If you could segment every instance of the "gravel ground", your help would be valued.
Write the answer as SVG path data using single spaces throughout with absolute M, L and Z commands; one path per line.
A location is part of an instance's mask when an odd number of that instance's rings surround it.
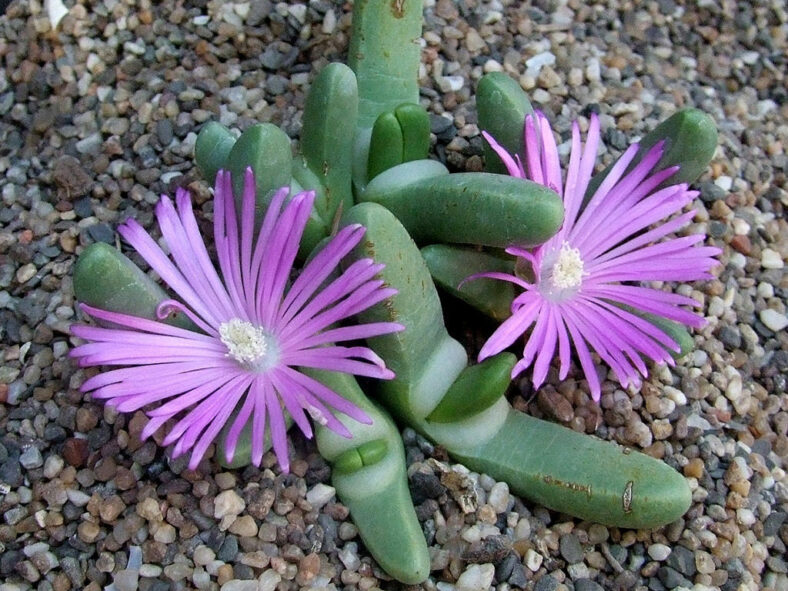
M 329 61 L 343 59 L 347 48 L 350 3 L 313 0 L 307 5 L 270 2 L 80 0 L 52 33 L 40 0 L 14 1 L 0 21 L 0 171 L 4 176 L 0 217 L 0 324 L 3 344 L 0 383 L 0 590 L 129 590 L 384 589 L 396 587 L 370 558 L 330 484 L 330 470 L 311 444 L 294 435 L 292 473 L 283 477 L 267 455 L 262 469 L 223 471 L 210 457 L 194 472 L 152 443 L 139 443 L 144 415 L 120 416 L 78 393 L 85 376 L 68 359 L 68 325 L 76 318 L 70 272 L 80 249 L 95 241 L 118 243 L 116 225 L 131 215 L 150 228 L 158 194 L 188 185 L 203 210 L 209 212 L 207 185 L 192 166 L 195 133 L 211 118 L 242 129 L 256 121 L 272 121 L 296 138 L 305 94 L 313 74 Z M 421 102 L 431 111 L 435 154 L 456 170 L 480 170 L 481 143 L 471 91 L 484 71 L 504 70 L 517 78 L 566 138 L 572 118 L 599 111 L 606 134 L 605 162 L 682 105 L 701 107 L 718 121 L 721 145 L 701 182 L 694 228 L 724 250 L 715 281 L 678 288 L 701 302 L 709 324 L 696 334 L 696 350 L 674 368 L 656 368 L 640 392 L 624 392 L 608 380 L 599 408 L 592 403 L 576 368 L 563 384 L 555 376 L 536 394 L 523 382 L 512 401 L 526 411 L 643 450 L 684 471 L 693 489 L 693 505 L 684 518 L 662 529 L 630 532 L 574 520 L 511 496 L 506 485 L 450 464 L 442 451 L 405 429 L 413 496 L 432 553 L 432 577 L 420 588 L 469 591 L 489 588 L 591 591 L 601 589 L 787 589 L 788 485 L 785 468 L 788 443 L 787 223 L 788 109 L 786 78 L 788 15 L 782 0 L 628 1 L 426 1 Z M 476 497 L 475 509 L 463 513 L 441 476 L 447 471 L 466 473 Z M 490 327 L 482 321 L 466 338 L 473 348 Z M 446 302 L 449 317 L 468 313 L 456 303 Z

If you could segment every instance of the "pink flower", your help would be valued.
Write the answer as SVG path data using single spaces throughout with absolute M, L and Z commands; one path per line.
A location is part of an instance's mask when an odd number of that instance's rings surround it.
M 600 399 L 601 387 L 591 356 L 591 349 L 612 368 L 621 385 L 640 387 L 640 375 L 648 375 L 643 356 L 659 363 L 674 363 L 668 350 L 678 350 L 678 344 L 657 327 L 625 309 L 622 305 L 695 327 L 703 326 L 705 320 L 680 306 L 698 306 L 694 299 L 637 284 L 644 281 L 689 281 L 712 278 L 709 270 L 717 264 L 718 248 L 698 246 L 706 237 L 701 234 L 677 238 L 665 238 L 690 222 L 694 210 L 665 220 L 683 209 L 697 194 L 682 183 L 657 189 L 678 170 L 678 166 L 653 172 L 663 153 L 663 144 L 655 145 L 630 172 L 626 172 L 640 146 L 633 144 L 620 158 L 585 207 L 581 208 L 594 167 L 600 138 L 598 117 L 592 115 L 586 141 L 583 147 L 577 122 L 573 125 L 571 152 L 564 182 L 557 148 L 547 117 L 540 113 L 525 119 L 525 167 L 518 156 L 512 157 L 485 132 L 485 137 L 513 175 L 548 186 L 563 196 L 565 221 L 558 233 L 543 245 L 530 251 L 513 245 L 506 251 L 529 262 L 533 272 L 533 281 L 502 273 L 485 273 L 480 276 L 510 281 L 526 290 L 512 301 L 512 315 L 496 330 L 480 351 L 479 361 L 503 351 L 533 325 L 521 359 L 511 371 L 514 378 L 534 363 L 533 383 L 537 388 L 544 382 L 557 346 L 560 360 L 560 379 L 568 374 L 572 348 L 576 352 L 595 401 Z
M 299 243 L 315 198 L 312 192 L 299 193 L 286 203 L 287 187 L 275 193 L 255 241 L 254 233 L 255 183 L 251 169 L 247 169 L 241 211 L 238 219 L 229 172 L 220 171 L 215 182 L 214 235 L 221 277 L 217 272 L 200 235 L 187 190 L 178 189 L 175 205 L 163 195 L 155 212 L 172 261 L 136 221 L 130 219 L 118 230 L 182 301 L 163 301 L 157 312 L 161 320 L 174 310 L 182 311 L 199 329 L 200 333 L 159 322 L 82 305 L 83 311 L 113 328 L 73 325 L 71 333 L 88 341 L 70 352 L 82 366 L 125 366 L 92 376 L 81 389 L 127 413 L 154 404 L 147 412 L 151 418 L 141 434 L 146 439 L 170 419 L 178 419 L 165 438 L 164 445 L 174 444 L 174 457 L 191 450 L 190 468 L 195 468 L 213 440 L 238 408 L 227 436 L 227 460 L 231 462 L 243 426 L 251 420 L 253 463 L 260 465 L 266 428 L 270 429 L 273 447 L 282 470 L 289 468 L 283 407 L 308 438 L 313 432 L 307 416 L 346 437 L 352 436 L 328 406 L 366 424 L 372 422 L 363 411 L 297 368 L 306 367 L 384 379 L 395 376 L 372 350 L 359 346 L 340 347 L 333 343 L 357 340 L 403 330 L 397 323 L 371 323 L 353 326 L 335 325 L 397 292 L 374 277 L 384 266 L 365 258 L 336 273 L 340 260 L 360 242 L 365 230 L 361 225 L 347 226 L 338 232 L 291 283 L 290 277 Z

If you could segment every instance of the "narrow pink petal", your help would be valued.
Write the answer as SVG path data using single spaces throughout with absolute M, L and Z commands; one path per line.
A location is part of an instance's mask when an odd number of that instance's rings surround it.
M 545 180 L 541 164 L 541 157 L 540 153 L 542 148 L 539 134 L 536 128 L 536 120 L 534 116 L 526 114 L 524 132 L 525 141 L 524 146 L 526 165 L 526 178 L 540 184 L 545 185 Z
M 83 312 L 96 319 L 101 320 L 132 329 L 157 334 L 166 335 L 197 340 L 212 341 L 212 337 L 174 326 L 161 322 L 121 313 L 103 310 L 81 303 L 80 308 Z
M 544 312 L 546 317 L 545 330 L 541 338 L 542 343 L 540 347 L 534 364 L 533 381 L 535 389 L 538 389 L 545 381 L 555 351 L 558 334 L 558 330 L 556 324 L 556 314 L 554 308 L 548 305 L 544 307 Z
M 283 236 L 280 249 L 276 240 L 272 241 L 272 250 L 270 255 L 277 263 L 269 282 L 265 280 L 262 272 L 258 279 L 264 286 L 263 294 L 258 302 L 258 308 L 262 324 L 269 327 L 273 326 L 281 304 L 285 288 L 291 273 L 302 235 L 312 209 L 314 201 L 314 192 L 307 192 L 295 196 L 288 207 L 288 211 L 292 207 L 294 211 L 292 220 L 290 221 L 287 210 L 280 220 L 280 226 L 275 232 L 275 236 Z M 270 286 L 270 291 L 266 291 L 266 286 Z
M 194 445 L 188 466 L 192 470 L 196 469 L 208 448 L 214 441 L 229 418 L 234 406 L 227 404 L 221 407 L 216 415 Z
M 564 380 L 567 376 L 570 368 L 571 352 L 571 348 L 565 322 L 561 313 L 560 307 L 557 307 L 555 316 L 556 322 L 556 329 L 558 337 L 559 354 L 560 364 L 559 379 Z
M 159 225 L 172 257 L 184 277 L 200 297 L 203 304 L 214 312 L 217 318 L 227 319 L 232 316 L 232 306 L 226 291 L 215 275 L 213 265 L 209 262 L 204 266 L 198 253 L 204 246 L 202 239 L 195 243 L 190 243 L 190 236 L 182 225 L 181 214 L 192 214 L 190 200 L 185 190 L 179 190 L 179 205 L 188 211 L 176 212 L 175 206 L 169 198 L 163 195 L 156 207 L 156 213 Z
M 210 324 L 217 324 L 219 320 L 214 315 L 203 303 L 202 297 L 196 292 L 192 286 L 145 230 L 134 220 L 129 220 L 118 228 L 118 232 L 124 237 L 156 272 L 168 286 L 174 290 L 189 306 Z
M 97 327 L 82 325 L 72 327 L 72 334 L 81 338 L 104 343 L 121 343 L 143 347 L 176 347 L 185 346 L 191 348 L 198 348 L 219 353 L 226 353 L 226 348 L 222 343 L 212 339 L 204 339 L 197 333 L 187 336 L 168 336 L 130 330 Z M 199 338 L 192 338 L 193 335 Z
M 601 395 L 601 386 L 598 375 L 589 350 L 585 340 L 577 327 L 567 315 L 562 315 L 570 334 L 582 368 L 590 389 L 594 401 L 599 402 Z
M 266 391 L 269 390 L 273 393 L 273 387 L 268 379 L 259 378 L 253 382 L 248 395 L 254 397 L 255 408 L 252 421 L 252 458 L 253 464 L 260 467 L 264 453 L 264 446 L 267 420 Z
M 366 424 L 372 424 L 372 420 L 364 411 L 323 384 L 308 376 L 291 368 L 284 367 L 277 370 L 282 372 L 289 378 L 302 386 L 318 398 L 333 408 L 345 414 L 356 421 Z
M 286 199 L 289 195 L 289 187 L 283 187 L 275 192 L 268 206 L 261 226 L 259 231 L 252 258 L 251 269 L 251 277 L 259 277 L 261 272 L 261 268 L 266 262 L 270 254 L 270 244 L 273 230 L 276 225 L 280 215 L 282 207 Z M 262 285 L 254 281 L 246 288 L 250 288 L 250 292 L 253 296 L 252 301 L 257 302 L 260 296 Z M 259 324 L 261 320 L 257 315 L 256 304 L 250 312 L 255 315 L 255 322 Z
M 544 177 L 544 185 L 563 196 L 563 187 L 561 175 L 561 166 L 557 147 L 549 121 L 541 111 L 537 111 L 536 116 L 538 120 L 539 132 L 541 136 L 541 161 Z
M 156 314 L 159 320 L 163 320 L 169 317 L 174 312 L 182 313 L 185 316 L 200 329 L 212 337 L 217 339 L 219 335 L 218 330 L 219 325 L 211 325 L 207 323 L 194 313 L 189 308 L 177 301 L 168 299 L 159 303 L 156 310 Z
M 310 318 L 304 310 L 290 323 L 281 330 L 281 342 L 283 346 L 291 346 L 293 342 L 297 342 L 300 335 L 313 334 L 328 327 L 333 324 L 369 308 L 377 303 L 395 295 L 397 291 L 392 288 L 384 288 L 382 281 L 375 280 L 367 283 L 357 288 L 345 298 L 326 310 Z
M 579 235 L 576 228 L 572 238 L 573 246 L 581 250 L 588 259 L 616 245 L 621 241 L 653 224 L 658 222 L 682 209 L 691 199 L 687 194 L 685 185 L 675 185 L 653 194 L 639 203 L 630 210 L 626 220 L 612 228 L 607 221 L 607 231 L 596 231 L 594 235 Z
M 276 371 L 277 379 L 281 384 L 281 388 L 287 390 L 295 395 L 301 408 L 309 411 L 315 421 L 342 436 L 346 438 L 352 438 L 352 434 L 316 396 L 304 385 L 292 379 L 292 374 L 281 371 Z M 363 422 L 369 422 L 368 418 Z M 308 436 L 311 437 L 311 429 Z
M 487 358 L 499 353 L 511 345 L 518 337 L 522 336 L 534 321 L 539 313 L 543 304 L 542 298 L 534 296 L 529 303 L 525 305 L 515 312 L 501 324 L 485 343 L 481 349 L 477 360 L 480 362 Z
M 679 305 L 699 306 L 697 302 L 687 297 L 633 285 L 605 285 L 586 289 L 584 285 L 584 291 L 587 295 L 596 296 L 629 305 L 639 310 L 658 315 L 696 328 L 705 325 L 705 320 L 693 313 L 678 307 Z
M 293 283 L 282 303 L 280 310 L 280 319 L 290 319 L 296 313 L 338 266 L 340 261 L 359 243 L 365 232 L 365 228 L 358 224 L 352 224 L 339 230 L 338 234 L 310 261 Z
M 167 417 L 157 417 L 155 418 L 151 418 L 145 426 L 140 434 L 140 440 L 144 441 L 154 434 L 158 429 L 166 423 L 169 418 Z
M 496 141 L 490 134 L 485 131 L 482 131 L 482 135 L 496 154 L 498 155 L 507 169 L 510 176 L 521 178 L 525 178 L 521 168 L 510 154 L 501 146 Z
M 251 393 L 253 385 L 251 385 L 245 397 L 244 403 L 235 418 L 225 438 L 225 461 L 229 463 L 233 461 L 240 434 L 251 417 L 255 404 L 254 396 Z
M 545 344 L 545 339 L 549 318 L 548 307 L 543 303 L 535 322 L 533 330 L 527 339 L 525 345 L 522 358 L 515 367 L 519 373 L 531 365 L 537 353 Z
M 269 418 L 269 423 L 273 448 L 282 472 L 286 474 L 289 473 L 289 455 L 286 434 L 286 427 L 284 421 L 283 413 L 280 404 L 279 399 L 274 393 L 272 389 L 265 390 L 265 400 Z
M 312 297 L 311 301 L 307 300 L 306 294 L 301 300 L 299 307 L 293 305 L 285 312 L 280 315 L 279 326 L 284 326 L 283 330 L 290 332 L 299 327 L 322 310 L 343 298 L 377 276 L 385 266 L 381 264 L 376 264 L 370 259 L 361 259 L 351 264 L 344 272 Z
M 350 340 L 361 340 L 377 336 L 399 332 L 406 328 L 398 323 L 382 322 L 365 324 L 353 325 L 331 329 L 318 333 L 310 337 L 304 338 L 297 341 L 298 348 L 303 349 L 325 344 L 342 342 Z
M 588 130 L 578 170 L 577 184 L 575 190 L 579 199 L 583 199 L 595 167 L 600 140 L 600 125 L 598 115 L 593 112 L 590 117 Z M 571 227 L 567 226 L 567 231 L 570 232 L 574 226 Z
M 336 371 L 349 374 L 380 379 L 393 379 L 394 375 L 392 371 L 375 363 L 362 360 L 358 360 L 337 355 L 328 355 L 322 354 L 322 348 L 291 355 L 292 364 L 298 366 L 331 371 Z
M 238 229 L 230 171 L 220 170 L 216 178 L 214 194 L 214 241 L 223 282 L 231 299 L 235 310 L 243 320 L 251 320 L 245 312 L 243 287 L 241 283 L 239 264 Z
M 648 231 L 633 237 L 622 243 L 618 246 L 601 254 L 593 259 L 594 264 L 602 263 L 640 248 L 645 245 L 655 242 L 661 238 L 678 230 L 686 225 L 695 216 L 695 211 L 690 211 L 663 223 L 656 227 Z
M 183 393 L 159 407 L 148 412 L 149 416 L 154 416 L 173 415 L 201 401 L 207 397 L 215 395 L 226 388 L 232 388 L 233 393 L 245 391 L 253 379 L 247 374 L 236 375 L 217 376 L 209 380 L 187 392 Z
M 254 174 L 252 169 L 249 165 L 244 172 L 244 185 L 241 203 L 241 231 L 240 250 L 241 258 L 240 262 L 242 282 L 244 286 L 245 303 L 248 310 L 254 306 L 254 289 L 252 288 L 253 276 L 251 271 L 253 243 L 255 238 L 254 234 L 256 198 L 256 186 Z
M 580 132 L 578 123 L 575 121 L 572 126 L 572 141 L 566 179 L 563 194 L 563 198 L 565 213 L 563 225 L 559 232 L 559 237 L 562 242 L 567 233 L 575 224 L 584 196 L 578 189 L 582 151 Z
M 481 279 L 493 279 L 505 281 L 515 284 L 526 290 L 530 290 L 534 289 L 534 285 L 525 281 L 522 279 L 514 275 L 501 272 L 485 272 L 481 273 L 477 273 L 469 276 L 462 280 L 458 286 L 459 290 L 466 282 Z
M 176 193 L 176 201 L 178 212 L 186 237 L 186 243 L 196 258 L 217 297 L 223 300 L 223 309 L 226 314 L 233 309 L 227 290 L 217 272 L 209 255 L 195 218 L 191 202 L 191 197 L 188 191 L 178 189 Z
M 279 398 L 284 404 L 288 412 L 307 439 L 313 438 L 313 433 L 311 425 L 304 411 L 301 392 L 304 389 L 297 384 L 283 382 L 280 378 L 281 372 L 274 371 L 269 373 L 267 377 L 271 380 L 273 386 Z

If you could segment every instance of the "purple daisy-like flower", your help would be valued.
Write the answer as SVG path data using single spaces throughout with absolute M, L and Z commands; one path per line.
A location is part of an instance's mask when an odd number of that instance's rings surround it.
M 511 281 L 526 290 L 512 301 L 512 315 L 495 331 L 480 351 L 479 361 L 503 351 L 533 325 L 521 358 L 511 371 L 514 378 L 534 363 L 533 384 L 538 388 L 545 380 L 552 359 L 558 347 L 561 380 L 569 373 L 571 350 L 575 349 L 595 400 L 600 400 L 601 387 L 591 356 L 591 349 L 612 368 L 621 385 L 640 387 L 640 375 L 648 375 L 643 356 L 660 363 L 674 363 L 669 350 L 679 351 L 678 344 L 655 325 L 628 311 L 628 307 L 695 327 L 703 326 L 704 319 L 681 306 L 698 306 L 694 299 L 637 284 L 644 281 L 688 281 L 713 278 L 709 271 L 717 262 L 718 248 L 698 246 L 706 237 L 701 234 L 665 239 L 691 221 L 694 210 L 665 220 L 683 209 L 698 195 L 684 183 L 658 188 L 678 170 L 677 166 L 653 172 L 663 153 L 662 142 L 651 148 L 639 163 L 627 172 L 640 146 L 633 144 L 618 160 L 585 207 L 581 207 L 594 169 L 600 138 L 598 118 L 593 114 L 584 146 L 577 121 L 573 124 L 571 149 L 566 178 L 563 182 L 558 150 L 547 118 L 540 112 L 525 118 L 525 160 L 507 153 L 489 134 L 483 134 L 513 176 L 528 179 L 553 189 L 563 197 L 565 220 L 557 235 L 532 251 L 512 245 L 506 252 L 528 261 L 533 271 L 533 281 L 505 273 L 484 273 L 479 276 Z
M 328 407 L 368 424 L 372 422 L 362 410 L 297 368 L 304 367 L 385 379 L 395 376 L 369 347 L 335 345 L 402 330 L 397 323 L 372 323 L 344 326 L 336 324 L 397 293 L 375 277 L 384 266 L 363 258 L 338 273 L 339 262 L 359 243 L 366 229 L 359 225 L 344 226 L 290 283 L 290 277 L 299 244 L 314 201 L 314 192 L 299 193 L 286 203 L 287 187 L 275 193 L 255 240 L 255 182 L 251 169 L 247 169 L 241 211 L 238 220 L 229 172 L 219 171 L 215 183 L 214 234 L 221 277 L 212 263 L 193 214 L 189 192 L 179 188 L 174 203 L 164 195 L 156 207 L 156 215 L 172 260 L 137 222 L 129 219 L 118 230 L 181 299 L 162 301 L 156 313 L 161 320 L 174 310 L 184 313 L 201 332 L 184 329 L 161 322 L 81 305 L 87 314 L 114 327 L 72 326 L 72 334 L 88 341 L 70 351 L 82 366 L 125 366 L 90 377 L 81 389 L 127 413 L 154 404 L 159 405 L 146 411 L 150 420 L 141 434 L 144 440 L 171 419 L 179 418 L 163 440 L 164 445 L 174 444 L 174 457 L 191 450 L 189 468 L 195 469 L 208 447 L 238 408 L 226 437 L 226 459 L 231 462 L 242 428 L 251 421 L 253 464 L 261 465 L 267 423 L 277 460 L 285 472 L 289 467 L 283 407 L 307 437 L 313 436 L 308 414 L 317 422 L 348 438 L 351 434 Z

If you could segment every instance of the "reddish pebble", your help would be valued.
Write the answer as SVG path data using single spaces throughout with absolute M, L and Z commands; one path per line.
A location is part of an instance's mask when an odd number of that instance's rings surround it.
M 69 438 L 64 442 L 63 451 L 63 457 L 69 465 L 76 467 L 80 467 L 84 465 L 88 457 L 88 443 L 86 439 L 76 438 Z
M 731 247 L 740 253 L 746 255 L 750 255 L 752 247 L 750 240 L 747 235 L 736 235 L 731 239 L 730 243 Z

